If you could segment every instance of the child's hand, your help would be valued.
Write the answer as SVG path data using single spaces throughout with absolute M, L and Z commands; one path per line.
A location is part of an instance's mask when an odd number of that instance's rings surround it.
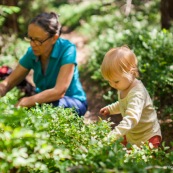
M 110 115 L 110 112 L 108 108 L 106 107 L 100 109 L 100 114 L 105 116 Z

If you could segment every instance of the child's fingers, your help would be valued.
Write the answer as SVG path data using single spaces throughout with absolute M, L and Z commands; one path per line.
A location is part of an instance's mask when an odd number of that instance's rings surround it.
M 103 110 L 103 114 L 105 117 L 108 113 L 107 110 Z
M 108 115 L 109 115 L 109 110 L 108 109 L 104 107 L 105 108 L 100 109 L 100 114 L 105 116 Z
M 100 114 L 103 115 L 104 113 L 104 111 L 102 110 L 100 110 Z
M 104 111 L 106 110 L 102 109 L 100 111 L 101 116 L 102 115 L 104 115 Z

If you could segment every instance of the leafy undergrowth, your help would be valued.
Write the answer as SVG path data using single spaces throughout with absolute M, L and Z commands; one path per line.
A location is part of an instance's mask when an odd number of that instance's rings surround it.
M 135 146 L 128 146 L 132 148 L 130 149 L 125 148 L 120 144 L 120 140 L 115 142 L 114 144 L 110 144 L 109 141 L 105 141 L 104 138 L 110 131 L 110 122 L 103 120 L 101 120 L 95 123 L 87 124 L 84 123 L 84 118 L 78 117 L 72 109 L 54 108 L 50 105 L 46 104 L 41 106 L 38 105 L 34 108 L 29 109 L 23 108 L 16 108 L 12 105 L 17 101 L 17 99 L 20 94 L 18 90 L 14 89 L 0 100 L 0 172 L 7 173 L 15 172 L 22 173 L 36 173 L 40 172 L 47 173 L 64 173 L 68 172 L 99 173 L 133 172 L 169 172 L 173 171 L 173 152 L 167 152 L 168 147 L 164 146 L 162 148 L 151 150 L 148 145 L 138 148 Z

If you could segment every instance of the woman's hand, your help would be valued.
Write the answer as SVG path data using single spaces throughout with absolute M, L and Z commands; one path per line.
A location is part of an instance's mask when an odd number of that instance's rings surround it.
M 34 105 L 30 105 L 29 97 L 25 97 L 21 98 L 16 104 L 15 107 L 31 107 Z
M 110 112 L 108 108 L 106 107 L 100 109 L 100 114 L 104 116 L 110 115 Z
M 6 92 L 6 86 L 2 83 L 0 83 L 0 97 L 1 97 L 5 96 Z
M 14 86 L 16 86 L 25 79 L 25 78 L 29 72 L 29 70 L 25 68 L 19 64 L 18 64 L 14 71 L 4 80 L 0 83 L 0 95 L 1 97 L 6 95 L 7 92 L 11 90 Z

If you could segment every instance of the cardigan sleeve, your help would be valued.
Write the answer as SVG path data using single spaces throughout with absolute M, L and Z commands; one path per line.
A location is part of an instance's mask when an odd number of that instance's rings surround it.
M 120 112 L 119 106 L 119 102 L 118 101 L 116 102 L 111 104 L 107 106 L 108 109 L 110 113 L 110 115 L 117 114 L 121 113 Z
M 141 93 L 137 93 L 133 92 L 128 96 L 128 100 L 127 107 L 125 111 L 125 115 L 122 120 L 119 124 L 119 125 L 114 128 L 114 129 L 109 135 L 115 139 L 117 139 L 125 135 L 128 131 L 132 129 L 137 125 L 140 120 L 142 113 L 144 105 L 144 98 Z

